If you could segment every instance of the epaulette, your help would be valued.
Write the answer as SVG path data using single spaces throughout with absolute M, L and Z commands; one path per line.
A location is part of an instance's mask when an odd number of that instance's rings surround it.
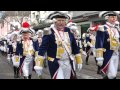
M 100 25 L 98 28 L 98 31 L 100 31 L 104 32 L 104 25 Z
M 43 32 L 44 35 L 50 35 L 52 33 L 50 28 L 45 28 Z

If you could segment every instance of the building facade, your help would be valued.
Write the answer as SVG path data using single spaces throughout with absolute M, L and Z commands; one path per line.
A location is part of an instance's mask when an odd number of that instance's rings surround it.
M 31 24 L 33 27 L 33 29 L 38 30 L 38 29 L 42 29 L 46 27 L 49 27 L 52 22 L 52 20 L 48 20 L 47 18 L 50 13 L 55 12 L 53 11 L 31 11 L 31 17 L 30 15 L 31 19 Z M 69 14 L 70 13 L 71 15 L 71 12 L 67 11 L 61 11 L 61 12 Z
M 11 26 L 14 25 L 12 26 L 16 25 L 16 23 L 20 24 L 19 27 L 21 25 L 24 19 L 24 17 L 29 17 L 30 13 L 30 11 L 4 11 L 5 16 L 6 17 L 2 19 L 1 17 L 0 24 L 0 36 L 3 37 L 7 35 L 7 34 L 12 32 L 14 29 L 15 28 Z
M 91 26 L 97 25 L 100 24 L 98 25 L 106 23 L 104 22 L 106 21 L 102 18 L 99 18 L 99 15 L 100 11 L 73 11 L 73 19 L 72 17 L 73 21 L 73 22 L 77 23 L 79 29 L 80 35 L 81 37 L 83 33 L 87 32 L 88 28 Z

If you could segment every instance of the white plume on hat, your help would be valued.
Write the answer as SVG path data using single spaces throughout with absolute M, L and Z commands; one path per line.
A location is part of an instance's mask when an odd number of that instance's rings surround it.
M 77 26 L 70 26 L 70 29 L 73 30 L 78 30 Z

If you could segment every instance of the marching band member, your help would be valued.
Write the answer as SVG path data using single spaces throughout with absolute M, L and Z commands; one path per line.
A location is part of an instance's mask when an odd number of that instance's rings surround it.
M 72 22 L 68 23 L 67 27 L 69 27 L 72 33 L 73 33 L 76 40 L 77 44 L 80 49 L 80 52 L 84 55 L 86 56 L 86 52 L 84 50 L 83 52 L 81 41 L 82 43 L 82 38 L 81 40 L 80 36 L 77 25 L 76 23 L 70 23 Z
M 85 53 L 86 53 L 86 49 L 87 45 L 86 41 L 87 33 L 83 33 L 82 36 L 82 40 L 81 38 L 82 44 L 82 48 Z
M 48 19 L 54 19 L 54 24 L 51 25 L 50 29 L 44 29 L 44 34 L 41 46 L 39 47 L 39 51 L 38 55 L 36 59 L 36 65 L 38 69 L 36 69 L 40 72 L 42 72 L 43 66 L 44 57 L 43 57 L 46 52 L 47 52 L 48 59 L 48 63 L 50 74 L 52 79 L 72 79 L 74 77 L 75 79 L 76 74 L 73 68 L 73 59 L 72 54 L 75 54 L 75 58 L 78 66 L 78 69 L 81 70 L 82 66 L 82 60 L 79 49 L 77 45 L 76 41 L 73 34 L 71 33 L 69 28 L 65 27 L 66 25 L 66 19 L 69 19 L 69 17 L 64 13 L 56 11 L 57 12 L 51 13 L 48 17 Z
M 2 55 L 5 55 L 5 53 L 7 50 L 7 46 L 6 41 L 4 37 L 2 37 L 1 40 L 1 47 L 0 47 Z
M 67 27 L 69 27 L 72 33 L 72 32 L 76 40 L 77 46 L 79 47 L 79 50 L 80 50 L 81 54 L 85 55 L 85 56 L 87 56 L 86 52 L 85 51 L 83 51 L 83 49 L 82 49 L 82 44 L 81 44 L 82 39 L 80 38 L 80 35 L 78 30 L 78 28 L 76 23 L 72 23 L 72 22 L 70 22 L 67 24 Z M 77 62 L 74 62 L 73 64 Z M 76 64 L 75 65 L 76 66 Z M 74 61 L 75 61 L 75 60 Z
M 97 73 L 98 74 L 100 74 L 100 66 L 99 66 L 97 65 L 96 54 L 95 44 L 96 42 L 96 29 L 99 29 L 97 27 L 99 26 L 96 26 L 88 28 L 89 36 L 90 37 L 86 38 L 87 46 L 87 50 L 86 48 L 87 52 L 86 63 L 86 65 L 88 65 L 88 61 L 89 57 L 91 54 L 92 53 L 94 57 L 97 67 L 98 66 Z
M 39 47 L 41 46 L 43 35 L 43 30 L 38 30 L 36 33 L 37 35 Z M 47 52 L 44 57 L 44 67 L 47 67 Z
M 14 78 L 19 78 L 19 61 L 16 61 L 16 56 L 15 55 L 17 43 L 19 40 L 18 41 L 19 37 L 19 32 L 18 31 L 14 31 L 11 36 L 11 42 L 12 40 L 11 45 L 9 43 L 9 51 L 7 52 L 11 52 L 12 56 L 12 60 L 14 72 Z
M 118 30 L 115 26 L 115 22 L 117 21 L 117 17 L 115 13 L 113 12 L 119 13 L 116 11 L 103 11 L 98 15 L 101 17 L 105 17 L 103 18 L 107 19 L 107 21 L 105 25 L 103 25 L 99 26 L 97 33 L 96 40 L 96 60 L 99 62 L 97 63 L 100 67 L 101 65 L 101 72 L 103 73 L 104 77 L 103 79 L 116 79 L 117 72 L 118 66 L 119 57 L 118 50 L 120 43 L 119 45 L 120 35 Z
M 33 68 L 34 62 L 34 58 L 36 54 L 37 56 L 38 45 L 37 47 L 38 43 L 37 45 L 36 42 L 31 39 L 32 30 L 30 29 L 30 25 L 29 24 L 25 22 L 24 24 L 23 22 L 23 27 L 21 31 L 20 30 L 20 34 L 22 34 L 22 40 L 21 41 L 17 43 L 16 54 L 16 60 L 20 60 L 20 75 L 25 77 L 23 78 L 25 79 L 31 79 Z
M 94 36 L 95 30 L 94 32 L 95 27 L 90 27 L 89 29 L 88 27 L 89 37 L 86 38 L 87 48 L 87 52 L 86 63 L 88 66 L 88 59 L 91 53 L 93 53 L 94 58 L 96 57 L 95 52 L 95 34 Z M 97 59 L 95 59 L 95 60 L 96 60 Z
M 8 37 L 7 40 L 7 59 L 10 63 L 11 57 L 12 59 L 12 54 L 13 50 L 12 49 L 12 45 L 11 34 L 8 34 L 9 39 Z
M 120 33 L 120 24 L 117 20 L 115 23 L 115 26 L 118 30 Z M 120 47 L 118 51 L 119 51 L 119 62 L 120 60 Z M 120 71 L 120 67 L 118 65 L 118 71 Z
M 84 42 L 83 41 L 85 49 L 87 54 L 86 61 L 86 65 L 89 65 L 88 62 L 89 57 L 91 53 L 90 50 L 91 49 L 89 48 L 93 47 L 92 45 L 93 44 L 87 44 L 91 42 L 90 35 L 89 31 L 87 31 Z M 91 46 L 91 47 L 89 46 L 91 45 Z
M 38 39 L 39 47 L 41 46 L 43 34 L 43 30 L 38 30 L 36 33 Z

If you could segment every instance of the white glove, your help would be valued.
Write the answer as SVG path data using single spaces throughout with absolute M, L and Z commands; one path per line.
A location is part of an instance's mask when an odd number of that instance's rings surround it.
M 92 49 L 94 47 L 91 43 L 90 46 Z
M 87 44 L 84 44 L 84 47 L 87 47 Z
M 22 58 L 21 54 L 20 57 L 21 58 Z
M 95 59 L 97 60 L 97 64 L 98 66 L 102 66 L 103 64 L 103 62 L 104 58 L 100 57 Z
M 38 75 L 39 76 L 41 76 L 42 75 L 43 67 L 38 66 L 34 66 L 34 68 L 36 72 Z
M 82 68 L 82 64 L 77 64 L 77 65 L 79 72 Z
M 99 60 L 97 63 L 98 66 L 102 66 L 103 64 L 103 60 Z
M 81 53 L 86 56 L 87 56 L 86 52 L 84 51 Z

